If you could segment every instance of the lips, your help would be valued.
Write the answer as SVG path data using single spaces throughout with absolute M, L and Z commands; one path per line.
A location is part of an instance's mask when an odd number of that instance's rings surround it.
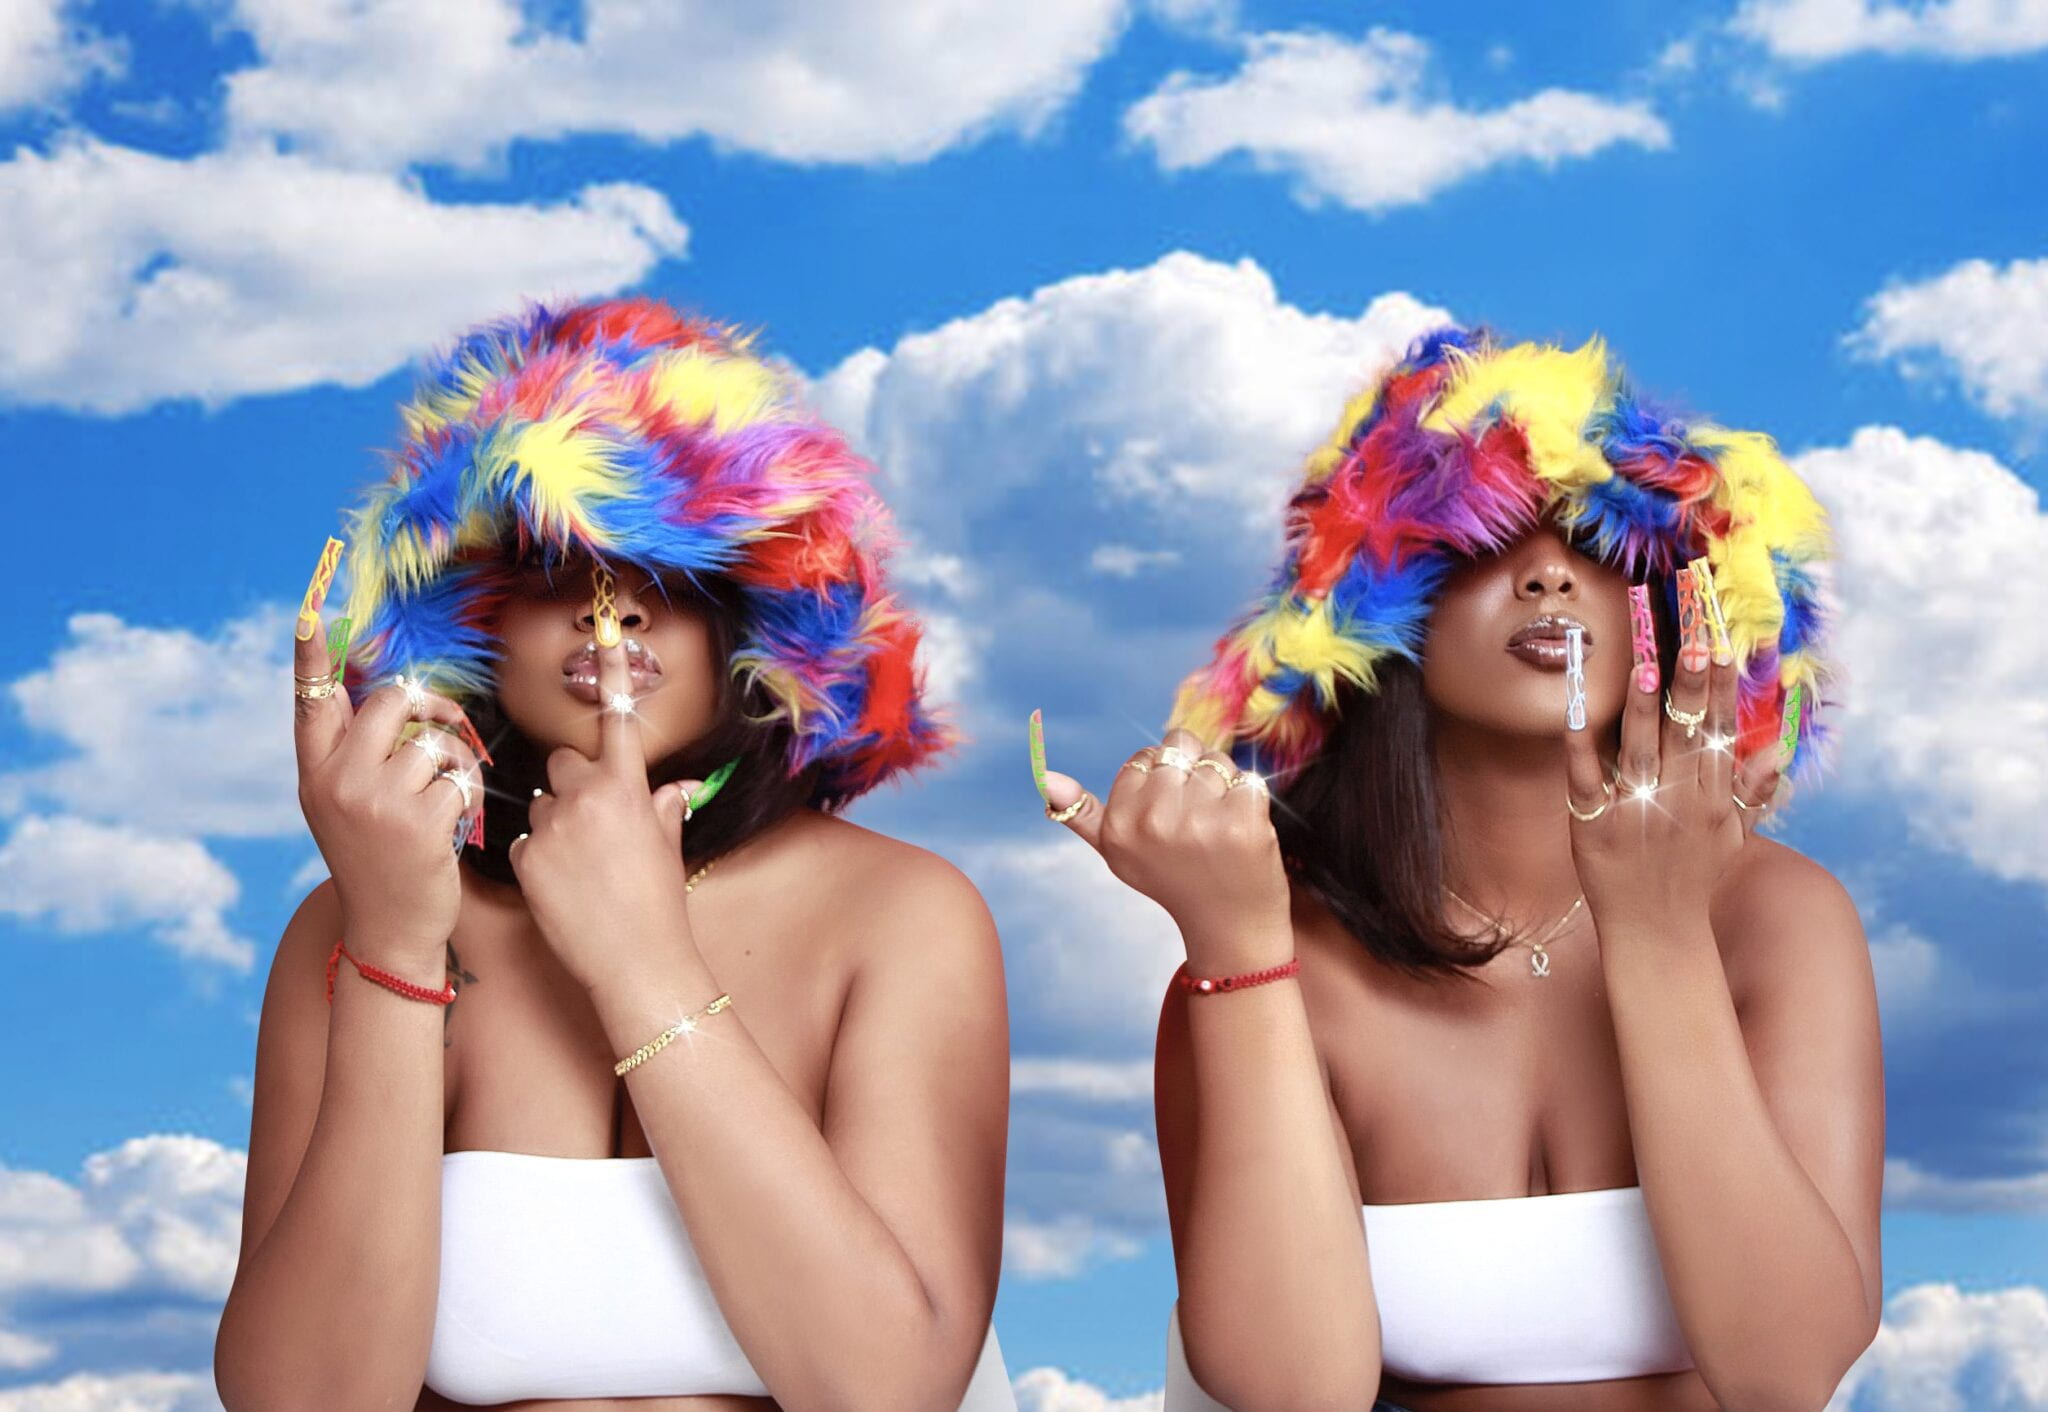
M 564 660 L 562 667 L 565 690 L 592 704 L 599 704 L 597 651 L 594 643 L 588 643 Z M 659 684 L 662 678 L 662 668 L 658 657 L 635 638 L 624 638 L 632 689 L 635 695 L 642 695 Z
M 1545 669 L 1562 670 L 1566 667 L 1566 639 L 1568 626 L 1578 626 L 1582 631 L 1584 652 L 1591 655 L 1594 637 L 1580 620 L 1570 614 L 1544 613 L 1530 620 L 1512 634 L 1506 645 L 1506 651 L 1525 661 Z

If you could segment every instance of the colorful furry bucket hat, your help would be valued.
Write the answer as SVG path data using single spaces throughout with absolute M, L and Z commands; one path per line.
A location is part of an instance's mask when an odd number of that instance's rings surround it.
M 1211 661 L 1182 681 L 1168 721 L 1231 753 L 1240 766 L 1285 775 L 1310 760 L 1323 741 L 1341 680 L 1371 692 L 1378 665 L 1392 656 L 1418 662 L 1434 597 L 1453 567 L 1505 548 L 1549 514 L 1581 550 L 1643 583 L 1658 578 L 1675 613 L 1675 570 L 1702 555 L 1710 562 L 1741 673 L 1738 758 L 1773 748 L 1782 734 L 1797 747 L 1787 774 L 1817 776 L 1827 749 L 1835 669 L 1826 657 L 1831 541 L 1824 510 L 1764 435 L 1669 417 L 1636 398 L 1597 337 L 1575 351 L 1531 343 L 1500 347 L 1485 331 L 1447 327 L 1426 335 L 1347 407 L 1331 439 L 1313 454 L 1286 514 L 1284 559 L 1265 591 L 1216 643 Z
M 914 657 L 921 626 L 890 592 L 881 567 L 896 543 L 888 512 L 870 486 L 871 468 L 798 401 L 793 376 L 754 353 L 750 339 L 642 297 L 528 311 L 472 330 L 427 368 L 409 404 L 391 475 L 350 514 L 347 608 L 355 640 L 347 686 L 356 701 L 400 672 L 458 701 L 492 691 L 497 645 L 490 632 L 511 560 L 535 548 L 545 557 L 580 550 L 615 572 L 622 561 L 651 573 L 720 574 L 737 584 L 746 624 L 728 669 L 759 687 L 789 727 L 788 773 L 823 763 L 811 803 L 831 809 L 958 743 L 952 727 L 927 710 Z

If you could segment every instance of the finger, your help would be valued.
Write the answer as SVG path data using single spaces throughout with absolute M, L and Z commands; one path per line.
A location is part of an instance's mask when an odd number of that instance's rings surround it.
M 410 723 L 432 721 L 458 731 L 468 720 L 460 705 L 401 673 L 371 693 L 354 713 L 339 750 L 346 755 L 344 769 L 374 769 L 390 756 L 405 737 Z
M 1210 749 L 1200 753 L 1189 776 L 1190 785 L 1201 790 L 1204 800 L 1221 800 L 1232 789 L 1231 782 L 1238 774 L 1230 753 L 1216 749 Z
M 672 842 L 679 847 L 690 809 L 689 798 L 701 785 L 701 780 L 684 779 L 661 786 L 654 794 L 654 803 L 657 815 Z
M 1101 829 L 1105 811 L 1102 802 L 1075 779 L 1058 771 L 1048 770 L 1046 774 L 1047 809 L 1054 813 L 1063 813 L 1079 801 L 1080 807 L 1063 819 L 1055 820 L 1100 852 L 1101 846 Z
M 1567 696 L 1565 747 L 1568 797 L 1579 815 L 1591 814 L 1601 809 L 1610 796 L 1604 767 L 1590 729 L 1584 701 L 1581 632 L 1576 626 L 1567 629 Z
M 295 678 L 314 679 L 333 675 L 327 628 L 320 612 L 341 556 L 343 541 L 329 537 L 307 587 L 296 622 L 293 668 Z M 302 769 L 324 762 L 345 735 L 353 713 L 347 693 L 337 682 L 325 698 L 294 694 L 294 734 L 296 757 Z
M 1706 798 L 1718 807 L 1730 799 L 1734 785 L 1735 761 L 1734 749 L 1739 715 L 1738 688 L 1740 673 L 1731 651 L 1724 651 L 1717 645 L 1709 679 L 1705 743 L 1700 759 L 1700 783 Z
M 647 769 L 640 723 L 634 704 L 631 675 L 626 649 L 613 618 L 607 635 L 607 624 L 600 622 L 597 652 L 599 691 L 602 704 L 600 726 L 599 763 L 644 783 Z M 608 634 L 612 640 L 607 646 L 604 639 Z
M 1732 794 L 1740 806 L 1737 810 L 1745 835 L 1753 833 L 1777 802 L 1776 794 L 1786 757 L 1773 745 L 1753 753 L 1736 767 L 1731 785 Z

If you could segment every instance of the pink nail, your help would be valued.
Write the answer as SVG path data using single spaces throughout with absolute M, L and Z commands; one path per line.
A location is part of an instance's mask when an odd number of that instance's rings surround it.
M 1636 688 L 1646 694 L 1655 693 L 1661 684 L 1655 640 L 1655 629 L 1646 585 L 1632 585 L 1628 590 L 1631 616 Z

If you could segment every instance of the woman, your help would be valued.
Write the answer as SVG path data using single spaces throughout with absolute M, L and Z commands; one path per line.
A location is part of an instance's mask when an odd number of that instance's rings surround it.
M 1168 1411 L 1392 1407 L 1424 1412 L 1563 1409 L 1820 1408 L 1878 1327 L 1882 1080 L 1872 971 L 1853 904 L 1822 867 L 1753 831 L 1783 765 L 1806 777 L 1818 770 L 1832 675 L 1822 651 L 1827 530 L 1821 510 L 1765 437 L 1664 417 L 1633 397 L 1597 339 L 1574 353 L 1446 329 L 1426 338 L 1350 407 L 1290 504 L 1286 560 L 1269 591 L 1179 690 L 1166 743 L 1127 760 L 1103 804 L 1066 775 L 1047 775 L 1047 806 L 1179 921 L 1188 956 L 1161 1014 L 1156 1117 L 1181 1294 L 1169 1334 Z
M 917 623 L 890 595 L 880 569 L 891 535 L 863 463 L 794 401 L 792 381 L 726 330 L 634 300 L 532 312 L 470 332 L 422 381 L 392 476 L 353 514 L 347 691 L 337 695 L 318 615 L 329 553 L 297 630 L 299 797 L 332 875 L 304 900 L 279 943 L 261 1018 L 240 1266 L 217 1337 L 216 1380 L 229 1408 L 447 1406 L 692 1409 L 1014 1407 L 993 1333 L 1007 1104 L 1006 1016 L 997 935 L 976 889 L 939 857 L 836 817 L 865 790 L 931 760 L 954 736 L 921 702 Z

